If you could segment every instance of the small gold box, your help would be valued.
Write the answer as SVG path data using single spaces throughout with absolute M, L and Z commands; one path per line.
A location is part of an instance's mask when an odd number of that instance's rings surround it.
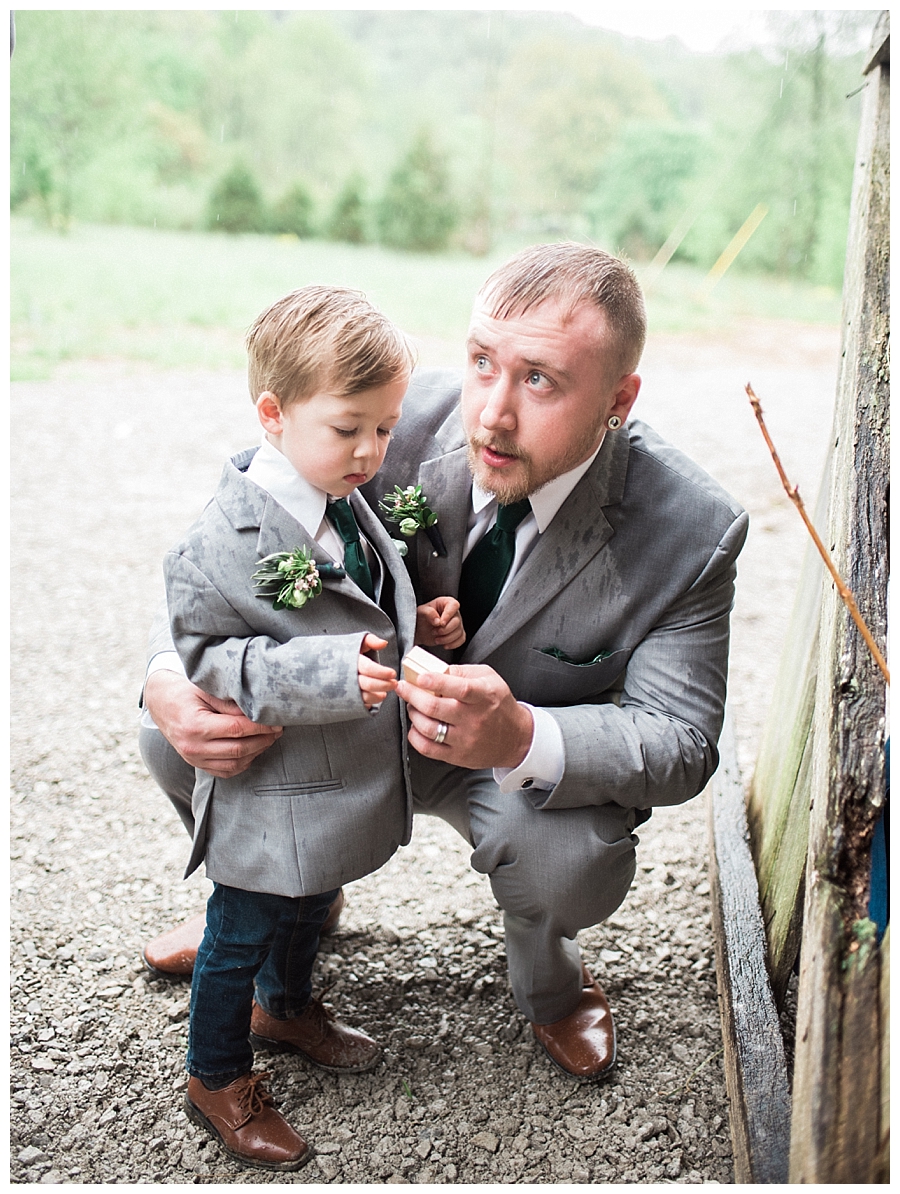
M 415 646 L 403 657 L 402 664 L 404 677 L 409 683 L 417 684 L 420 675 L 428 672 L 435 673 L 445 673 L 450 665 L 438 658 L 419 646 Z

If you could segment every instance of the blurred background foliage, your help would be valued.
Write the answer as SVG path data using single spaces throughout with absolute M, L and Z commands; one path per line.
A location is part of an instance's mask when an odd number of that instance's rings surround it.
M 63 232 L 77 223 L 143 226 L 172 231 L 279 234 L 412 251 L 492 255 L 502 247 L 557 237 L 589 238 L 638 262 L 650 260 L 681 219 L 691 224 L 675 259 L 707 270 L 759 202 L 770 211 L 734 267 L 839 288 L 842 275 L 859 107 L 862 58 L 859 31 L 872 29 L 877 13 L 795 10 L 772 13 L 774 46 L 728 54 L 694 54 L 674 39 L 655 43 L 604 32 L 560 14 L 464 11 L 21 11 L 16 13 L 17 43 L 11 66 L 11 200 L 14 213 Z

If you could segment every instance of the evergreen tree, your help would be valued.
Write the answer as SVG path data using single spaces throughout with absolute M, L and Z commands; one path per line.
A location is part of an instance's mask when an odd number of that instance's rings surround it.
M 336 201 L 327 226 L 327 234 L 329 239 L 357 244 L 365 243 L 368 239 L 365 214 L 364 185 L 360 175 L 355 174 L 348 178 Z
M 391 176 L 378 210 L 379 237 L 382 243 L 391 247 L 417 251 L 436 252 L 445 249 L 458 220 L 457 207 L 451 195 L 446 159 L 433 145 L 427 130 L 423 129 L 417 135 L 411 148 L 401 160 Z
M 274 207 L 270 226 L 272 232 L 295 235 L 300 238 L 308 238 L 314 236 L 313 215 L 313 201 L 310 194 L 302 182 L 296 181 L 285 192 Z
M 210 230 L 236 233 L 265 231 L 267 222 L 263 199 L 253 174 L 245 163 L 237 160 L 215 186 L 210 197 L 207 213 L 207 226 Z

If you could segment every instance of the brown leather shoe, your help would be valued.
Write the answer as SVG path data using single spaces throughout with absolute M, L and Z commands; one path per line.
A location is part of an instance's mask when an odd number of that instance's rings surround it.
M 173 979 L 180 978 L 190 978 L 205 928 L 205 913 L 200 913 L 156 938 L 143 948 L 142 957 L 146 966 L 156 977 Z M 330 907 L 328 915 L 320 931 L 320 936 L 327 936 L 334 932 L 339 922 L 344 903 L 343 889 L 339 889 L 338 894 Z
M 281 1021 L 270 1016 L 254 1001 L 252 1012 L 250 1041 L 254 1048 L 276 1053 L 287 1052 L 300 1054 L 315 1065 L 331 1072 L 356 1073 L 371 1069 L 378 1061 L 382 1052 L 381 1047 L 367 1035 L 342 1023 L 317 998 L 313 997 L 300 1016 Z
M 534 1035 L 555 1065 L 568 1075 L 583 1081 L 596 1081 L 608 1075 L 613 1068 L 616 1057 L 616 1040 L 614 1023 L 608 1001 L 600 986 L 583 965 L 583 987 L 580 1001 L 576 1009 L 563 1019 L 547 1025 L 532 1024 Z
M 205 930 L 205 912 L 196 915 L 159 936 L 144 947 L 142 957 L 146 966 L 155 976 L 165 978 L 189 978 L 192 974 L 197 952 Z
M 184 1105 L 188 1117 L 215 1137 L 230 1156 L 247 1166 L 278 1171 L 293 1171 L 299 1169 L 312 1155 L 310 1147 L 273 1106 L 274 1100 L 262 1084 L 269 1075 L 265 1073 L 243 1075 L 222 1090 L 209 1091 L 197 1077 L 190 1077 Z

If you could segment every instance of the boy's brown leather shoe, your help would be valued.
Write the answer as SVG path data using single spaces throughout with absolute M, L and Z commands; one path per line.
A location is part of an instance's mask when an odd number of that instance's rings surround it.
M 325 1070 L 342 1073 L 362 1072 L 374 1067 L 381 1055 L 381 1047 L 367 1035 L 344 1024 L 316 998 L 312 997 L 300 1016 L 281 1021 L 270 1016 L 254 1001 L 252 1012 L 250 1041 L 253 1047 L 275 1053 L 288 1052 L 300 1054 L 312 1063 Z
M 268 1073 L 251 1074 L 247 1073 L 222 1090 L 209 1091 L 197 1077 L 190 1077 L 184 1103 L 188 1117 L 215 1137 L 230 1156 L 247 1166 L 280 1171 L 298 1170 L 312 1155 L 310 1147 L 273 1106 L 273 1098 L 262 1084 Z

